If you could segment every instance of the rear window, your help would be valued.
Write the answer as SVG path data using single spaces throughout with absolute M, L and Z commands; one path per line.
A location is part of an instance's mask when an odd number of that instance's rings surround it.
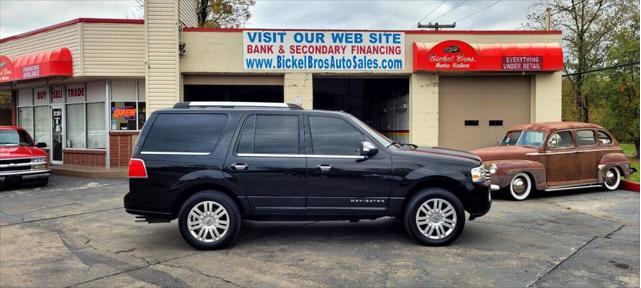
M 146 137 L 142 150 L 144 152 L 211 152 L 218 142 L 222 131 L 227 121 L 227 115 L 223 114 L 172 114 L 164 113 L 158 115 Z
M 588 145 L 592 145 L 596 144 L 596 141 L 594 135 L 594 131 L 590 130 L 578 130 L 576 134 L 577 140 L 576 138 L 577 145 L 581 146 Z

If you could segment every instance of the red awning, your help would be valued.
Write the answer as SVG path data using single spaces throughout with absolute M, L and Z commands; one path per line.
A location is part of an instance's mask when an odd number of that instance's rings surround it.
M 0 56 L 0 65 L 4 64 L 5 67 L 12 67 L 11 73 L 4 71 L 10 76 L 0 77 L 0 83 L 5 82 L 24 80 L 56 76 L 73 76 L 72 55 L 68 48 L 59 48 L 51 50 L 25 55 L 15 57 L 11 59 L 5 56 Z
M 520 44 L 508 43 L 486 44 L 471 44 L 457 40 L 449 40 L 438 43 L 414 43 L 413 48 L 414 57 L 413 66 L 413 71 L 471 71 L 504 72 L 547 71 L 559 71 L 563 69 L 563 52 L 561 46 L 555 43 L 546 43 Z

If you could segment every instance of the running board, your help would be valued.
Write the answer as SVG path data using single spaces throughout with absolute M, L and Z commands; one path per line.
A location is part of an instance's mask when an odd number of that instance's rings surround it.
M 603 187 L 602 185 L 598 185 L 594 184 L 596 185 L 592 185 L 574 186 L 568 186 L 553 188 L 549 188 L 545 190 L 547 192 L 558 191 L 574 189 L 579 189 L 596 188 Z

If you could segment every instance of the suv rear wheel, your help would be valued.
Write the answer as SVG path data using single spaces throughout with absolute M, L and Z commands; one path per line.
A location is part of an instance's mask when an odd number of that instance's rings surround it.
M 433 246 L 446 245 L 456 240 L 463 230 L 465 223 L 465 214 L 463 206 L 459 199 L 452 192 L 439 188 L 428 188 L 421 191 L 412 198 L 408 204 L 404 219 L 404 224 L 406 229 L 411 236 L 421 244 Z
M 240 213 L 237 205 L 230 197 L 223 193 L 218 191 L 209 190 L 200 192 L 188 198 L 182 206 L 179 215 L 179 228 L 184 240 L 195 248 L 203 250 L 211 250 L 223 248 L 231 242 L 239 231 L 241 223 Z

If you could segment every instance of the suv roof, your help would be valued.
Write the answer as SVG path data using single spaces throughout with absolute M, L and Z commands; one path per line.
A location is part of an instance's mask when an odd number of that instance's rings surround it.
M 218 109 L 222 108 L 233 109 L 266 109 L 289 110 L 303 110 L 303 108 L 297 105 L 288 103 L 260 102 L 246 102 L 204 101 L 195 101 L 193 102 L 179 102 L 172 107 L 175 109 L 188 109 L 201 108 L 199 109 L 208 108 L 214 108 Z

